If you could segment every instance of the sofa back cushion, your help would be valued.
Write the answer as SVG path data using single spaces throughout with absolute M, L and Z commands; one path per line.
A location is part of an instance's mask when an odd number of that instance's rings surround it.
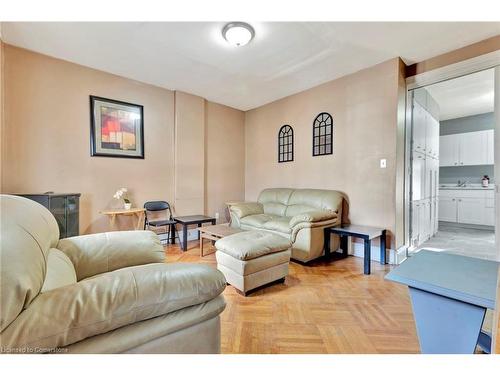
M 343 197 L 342 193 L 332 190 L 310 189 L 297 189 L 292 192 L 288 201 L 287 207 L 285 212 L 285 216 L 293 217 L 294 216 L 302 213 L 320 210 L 332 210 L 334 211 L 341 210 Z
M 272 215 L 285 216 L 285 213 L 290 196 L 294 190 L 287 188 L 272 188 L 270 189 L 265 189 L 259 194 L 258 202 L 262 204 L 264 209 L 264 213 Z
M 49 249 L 57 245 L 59 238 L 59 230 L 56 220 L 48 210 L 40 204 L 26 198 L 9 195 L 0 195 L 1 229 L 0 260 L 0 331 L 4 330 L 19 314 L 23 309 L 27 307 L 40 292 L 45 279 L 46 265 Z
M 48 256 L 46 276 L 42 286 L 41 293 L 49 291 L 57 288 L 76 283 L 77 281 L 76 272 L 73 264 L 67 255 L 57 249 L 53 248 L 49 250 Z

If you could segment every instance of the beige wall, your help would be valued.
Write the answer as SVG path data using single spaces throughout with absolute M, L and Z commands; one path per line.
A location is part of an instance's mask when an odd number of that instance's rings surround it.
M 396 227 L 396 177 L 397 173 L 396 158 L 398 135 L 398 110 L 401 104 L 400 99 L 404 92 L 400 88 L 402 77 L 400 59 L 393 59 L 386 62 L 246 112 L 245 136 L 246 140 L 245 193 L 247 200 L 255 200 L 262 189 L 272 187 L 319 188 L 340 190 L 348 195 L 350 208 L 350 218 L 353 223 L 386 227 L 394 234 Z M 315 116 L 322 111 L 330 112 L 334 122 L 334 155 L 312 157 L 312 123 Z M 295 144 L 294 162 L 277 163 L 277 133 L 282 124 L 289 124 L 294 128 Z M 387 169 L 379 169 L 380 158 L 387 158 Z M 403 204 L 401 200 L 398 204 L 398 211 Z M 398 238 L 398 245 L 403 240 Z
M 177 215 L 186 215 L 199 214 L 204 211 L 205 193 L 204 178 L 205 168 L 204 164 L 205 146 L 205 100 L 200 97 L 180 92 L 176 92 L 175 97 L 175 115 L 176 119 L 175 134 L 175 140 L 176 144 L 175 151 L 175 210 Z
M 206 139 L 206 170 L 205 174 L 207 203 L 205 211 L 211 216 L 218 212 L 220 216 L 220 222 L 227 222 L 225 212 L 226 208 L 225 201 L 244 201 L 245 173 L 244 168 L 245 164 L 244 125 L 245 116 L 243 112 L 215 103 L 207 102 L 206 109 L 207 116 Z
M 27 193 L 51 191 L 64 192 L 81 192 L 80 230 L 82 234 L 108 230 L 107 220 L 98 213 L 101 209 L 119 204 L 112 197 L 116 189 L 124 186 L 130 189 L 133 204 L 141 207 L 144 201 L 159 199 L 176 202 L 189 197 L 206 197 L 204 169 L 223 175 L 229 182 L 220 192 L 216 203 L 243 195 L 244 186 L 239 176 L 226 173 L 226 168 L 219 173 L 217 165 L 212 165 L 210 160 L 218 160 L 218 155 L 237 154 L 243 147 L 243 112 L 213 105 L 200 98 L 178 93 L 179 106 L 176 110 L 175 92 L 170 91 L 10 46 L 4 45 L 5 116 L 4 153 L 2 159 L 1 192 L 6 193 Z M 90 156 L 89 134 L 90 130 L 89 95 L 95 95 L 144 105 L 145 159 L 126 159 Z M 233 143 L 219 142 L 215 148 L 210 147 L 210 157 L 206 161 L 204 134 L 206 123 L 212 123 L 211 116 L 218 118 L 230 113 L 241 136 L 232 136 Z M 200 213 L 214 204 L 210 199 L 196 206 Z M 187 151 L 197 155 L 195 162 L 185 166 Z M 132 223 L 125 219 L 119 228 L 130 228 Z M 207 118 L 204 109 L 207 104 L 212 108 Z M 187 212 L 181 202 L 179 212 Z M 188 123 L 193 117 L 197 124 Z M 176 153 L 177 147 L 182 147 L 182 151 Z M 240 171 L 244 167 L 240 159 Z M 191 185 L 195 194 L 190 194 Z M 197 171 L 192 175 L 190 168 Z

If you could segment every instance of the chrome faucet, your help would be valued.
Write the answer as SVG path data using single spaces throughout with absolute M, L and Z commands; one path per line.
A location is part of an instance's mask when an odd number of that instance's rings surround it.
M 462 181 L 462 183 L 459 179 L 457 185 L 459 187 L 465 187 L 467 183 L 467 180 Z

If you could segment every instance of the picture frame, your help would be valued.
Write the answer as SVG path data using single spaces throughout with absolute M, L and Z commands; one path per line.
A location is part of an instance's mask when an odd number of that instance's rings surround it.
M 90 140 L 91 156 L 130 158 L 144 159 L 144 110 L 142 105 L 136 104 L 90 95 L 90 111 L 91 129 Z

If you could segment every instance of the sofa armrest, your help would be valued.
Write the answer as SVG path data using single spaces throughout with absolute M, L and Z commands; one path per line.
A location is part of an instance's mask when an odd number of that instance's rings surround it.
M 157 235 L 150 231 L 119 231 L 113 232 L 95 234 L 66 238 L 59 241 L 57 248 L 67 255 L 74 265 L 78 281 L 79 280 L 99 274 L 127 267 L 152 263 L 159 263 L 164 262 L 165 258 L 164 250 Z
M 330 220 L 334 219 L 338 217 L 338 213 L 336 211 L 328 210 L 320 210 L 314 211 L 299 214 L 291 218 L 289 225 L 292 228 L 301 223 L 313 223 Z
M 234 214 L 238 219 L 240 219 L 246 216 L 257 214 L 262 214 L 264 213 L 263 206 L 261 203 L 253 202 L 241 202 L 243 203 L 232 204 L 229 208 L 230 212 Z
M 158 263 L 126 268 L 99 275 L 74 284 L 52 290 L 38 295 L 30 305 L 1 333 L 2 345 L 8 348 L 39 348 L 42 352 L 69 345 L 89 337 L 104 333 L 141 321 L 160 316 L 192 306 L 199 305 L 218 298 L 218 314 L 224 309 L 225 304 L 222 296 L 218 297 L 225 289 L 226 281 L 222 273 L 206 265 L 186 264 L 162 264 Z

